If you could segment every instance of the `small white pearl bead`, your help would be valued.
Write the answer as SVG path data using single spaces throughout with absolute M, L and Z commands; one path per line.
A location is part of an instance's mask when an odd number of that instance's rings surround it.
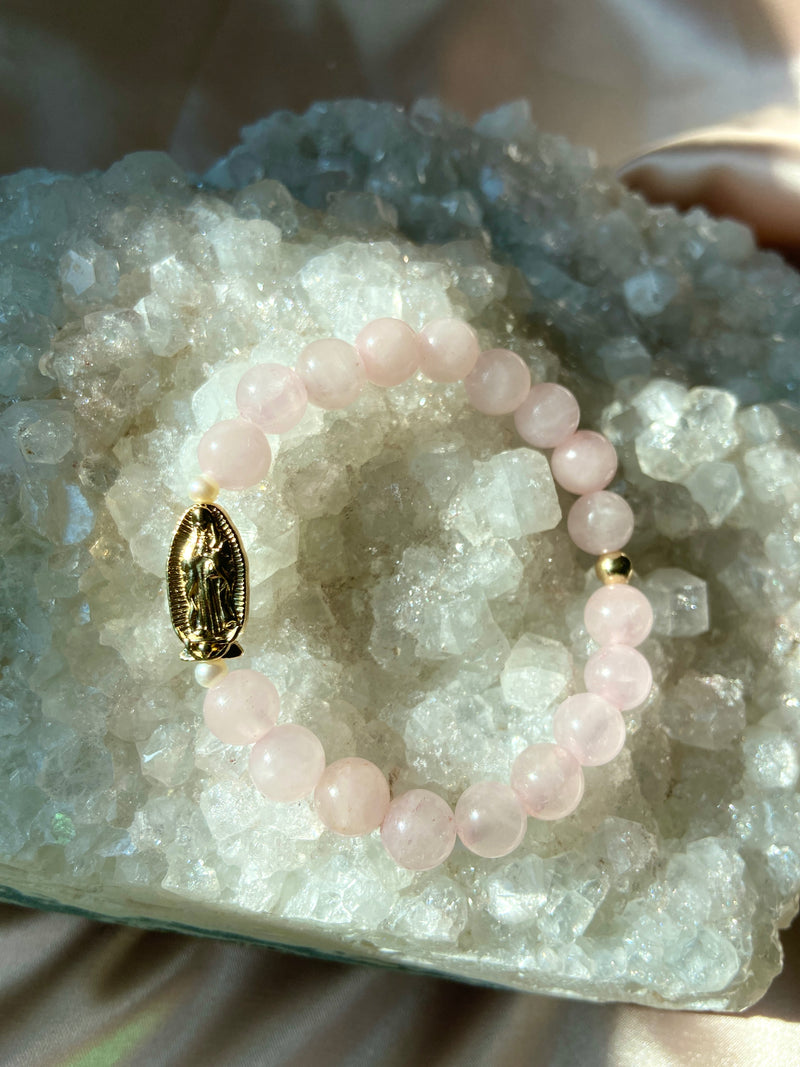
M 195 680 L 199 686 L 209 689 L 216 685 L 224 678 L 228 671 L 227 661 L 220 659 L 216 660 L 198 662 L 195 666 Z
M 188 488 L 188 494 L 191 500 L 197 503 L 211 503 L 215 501 L 218 495 L 219 487 L 210 475 L 206 474 L 201 474 L 190 482 Z

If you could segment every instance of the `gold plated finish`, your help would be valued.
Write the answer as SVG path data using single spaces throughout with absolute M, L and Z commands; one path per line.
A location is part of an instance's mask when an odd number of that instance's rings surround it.
M 629 582 L 633 573 L 633 567 L 630 558 L 621 551 L 603 553 L 595 562 L 595 571 L 598 578 L 606 585 L 625 584 Z
M 202 661 L 236 657 L 243 653 L 236 641 L 246 622 L 248 594 L 247 560 L 238 534 L 226 512 L 215 503 L 194 504 L 184 513 L 175 531 L 167 563 L 167 580 L 170 615 L 173 628 L 183 643 L 182 659 Z

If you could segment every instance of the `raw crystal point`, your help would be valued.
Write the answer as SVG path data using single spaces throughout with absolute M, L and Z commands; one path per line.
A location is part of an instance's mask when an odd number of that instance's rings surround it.
M 0 179 L 2 330 L 0 346 L 0 576 L 4 614 L 0 700 L 0 893 L 158 925 L 178 913 L 189 927 L 415 966 L 501 986 L 686 1008 L 739 1010 L 757 999 L 781 965 L 775 931 L 791 919 L 800 890 L 798 505 L 797 320 L 799 278 L 735 224 L 646 206 L 593 167 L 590 155 L 533 128 L 525 103 L 508 105 L 471 128 L 430 100 L 411 108 L 349 100 L 264 119 L 197 186 L 165 155 L 141 152 L 84 178 L 30 171 Z M 299 423 L 269 440 L 274 462 L 263 484 L 219 496 L 242 536 L 251 569 L 251 600 L 243 666 L 270 677 L 281 699 L 280 726 L 315 734 L 329 764 L 352 756 L 375 763 L 396 796 L 429 789 L 454 810 L 461 792 L 479 782 L 509 783 L 510 768 L 527 748 L 552 744 L 555 705 L 582 691 L 585 664 L 597 651 L 582 619 L 597 578 L 565 530 L 572 497 L 555 489 L 544 454 L 578 426 L 567 384 L 580 401 L 582 427 L 608 434 L 620 464 L 611 485 L 634 509 L 630 555 L 656 613 L 655 631 L 640 646 L 655 672 L 652 696 L 626 717 L 627 744 L 610 764 L 586 768 L 584 801 L 564 821 L 530 820 L 521 846 L 504 858 L 480 858 L 458 843 L 442 868 L 417 874 L 396 865 L 376 834 L 348 839 L 325 830 L 308 797 L 283 804 L 249 780 L 250 745 L 224 745 L 203 723 L 203 694 L 181 662 L 164 601 L 164 557 L 197 471 L 197 442 L 214 423 L 237 418 L 237 384 L 258 363 L 293 368 L 307 344 L 332 335 L 351 346 L 372 319 L 398 318 L 414 330 L 453 316 L 470 324 L 481 350 L 503 347 L 524 357 L 534 388 L 515 416 L 484 416 L 469 405 L 463 384 L 413 376 L 386 390 L 368 382 L 346 410 L 308 409 Z M 282 782 L 280 795 L 297 796 L 322 763 L 317 747 L 301 782 Z M 392 359 L 391 378 L 403 379 L 414 361 Z
M 670 735 L 686 744 L 714 750 L 728 746 L 742 734 L 746 724 L 746 711 L 743 695 L 744 688 L 740 679 L 731 679 L 719 675 L 703 676 L 693 671 L 683 676 L 675 687 L 664 694 L 664 727 Z
M 659 568 L 649 573 L 643 583 L 643 589 L 651 603 L 654 613 L 654 632 L 668 637 L 690 637 L 706 633 L 709 628 L 709 608 L 707 596 L 707 582 L 677 567 Z
M 512 539 L 554 528 L 562 516 L 547 459 L 539 452 L 525 447 L 497 454 L 488 461 L 476 464 L 474 474 L 459 499 L 452 507 L 454 526 L 473 543 L 479 543 L 489 537 Z
M 509 652 L 500 675 L 501 687 L 506 700 L 530 713 L 546 732 L 550 725 L 551 713 L 547 722 L 543 721 L 546 713 L 552 712 L 572 680 L 572 658 L 568 650 L 561 643 L 548 638 L 524 633 Z
M 693 498 L 705 511 L 711 526 L 718 527 L 733 510 L 739 502 L 743 493 L 741 478 L 737 467 L 731 463 L 722 461 L 716 462 L 710 461 L 699 464 L 688 477 L 685 483 Z

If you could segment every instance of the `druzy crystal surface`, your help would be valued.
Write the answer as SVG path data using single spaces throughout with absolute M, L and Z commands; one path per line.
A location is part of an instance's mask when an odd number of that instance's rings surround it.
M 791 920 L 800 888 L 800 489 L 797 397 L 800 278 L 735 223 L 649 208 L 565 141 L 535 131 L 522 105 L 504 108 L 471 127 L 427 102 L 412 110 L 354 102 L 316 106 L 303 118 L 280 113 L 245 131 L 243 143 L 200 182 L 160 154 L 138 154 L 82 179 L 33 170 L 0 180 L 1 392 L 9 402 L 0 416 L 2 627 L 0 873 L 5 895 L 161 925 L 176 924 L 534 990 L 679 1007 L 738 1009 L 757 999 L 781 965 L 777 929 Z M 657 615 L 644 649 L 657 683 L 646 705 L 628 714 L 628 746 L 612 765 L 587 769 L 586 799 L 561 823 L 530 822 L 524 845 L 504 860 L 480 860 L 459 845 L 443 867 L 416 876 L 391 862 L 376 834 L 357 841 L 324 833 L 307 800 L 284 806 L 265 801 L 248 780 L 246 751 L 217 742 L 202 724 L 201 697 L 168 623 L 163 564 L 203 430 L 234 413 L 235 383 L 256 362 L 293 363 L 305 343 L 331 334 L 351 341 L 370 318 L 398 315 L 415 327 L 449 313 L 470 319 L 485 344 L 519 350 L 537 381 L 561 379 L 579 394 L 586 424 L 608 432 L 621 457 L 617 482 L 638 517 L 630 553 Z M 593 645 L 582 624 L 583 602 L 597 583 L 589 559 L 572 546 L 545 458 L 522 445 L 510 421 L 471 412 L 460 387 L 418 380 L 386 392 L 371 387 L 347 412 L 313 412 L 274 444 L 274 472 L 261 488 L 220 495 L 246 542 L 253 585 L 244 664 L 268 673 L 282 694 L 282 718 L 316 730 L 331 761 L 354 753 L 378 762 L 397 792 L 426 786 L 454 802 L 467 784 L 507 776 L 514 756 L 531 741 L 550 739 L 554 706 L 577 689 Z

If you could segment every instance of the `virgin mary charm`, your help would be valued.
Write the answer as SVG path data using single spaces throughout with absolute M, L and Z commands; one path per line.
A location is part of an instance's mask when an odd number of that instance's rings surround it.
M 243 653 L 236 641 L 246 622 L 248 593 L 247 561 L 238 533 L 224 510 L 213 503 L 194 504 L 185 512 L 175 530 L 167 562 L 168 599 L 172 626 L 184 645 L 181 659 L 203 661 L 236 657 Z

